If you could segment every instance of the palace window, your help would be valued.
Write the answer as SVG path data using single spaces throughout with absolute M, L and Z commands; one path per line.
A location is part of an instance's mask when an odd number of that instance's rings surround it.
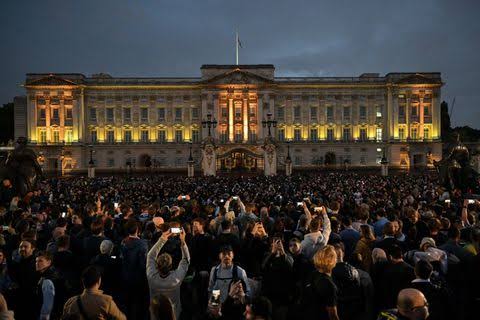
M 198 143 L 200 141 L 200 137 L 199 130 L 197 129 L 192 129 L 192 142 L 194 143 Z
M 144 122 L 148 122 L 148 108 L 143 107 L 139 110 L 141 110 L 141 121 Z
M 242 116 L 242 109 L 241 104 L 239 107 L 238 104 L 236 104 L 235 109 L 235 117 L 236 119 L 240 119 Z
M 175 142 L 179 143 L 182 142 L 183 142 L 183 131 L 181 130 L 175 130 Z
M 430 128 L 426 127 L 424 129 L 424 139 L 430 139 L 429 129 Z
M 382 141 L 382 128 L 376 128 L 376 141 Z
M 359 116 L 360 120 L 365 121 L 367 117 L 367 110 L 366 106 L 362 105 L 360 106 L 359 107 Z
M 90 120 L 92 121 L 96 121 L 97 119 L 97 115 L 96 108 L 92 107 L 91 109 L 90 107 Z
M 158 108 L 158 121 L 164 121 L 165 119 L 165 108 L 161 107 L 162 108 Z
M 40 143 L 46 143 L 46 130 L 40 130 Z
M 52 108 L 52 117 L 54 120 L 58 120 L 59 118 L 59 109 L 57 108 Z
M 294 120 L 300 120 L 301 116 L 301 107 L 299 106 L 295 106 L 294 109 Z
M 182 121 L 182 109 L 180 108 L 175 108 L 175 121 Z
M 295 128 L 294 131 L 294 140 L 297 141 L 301 141 L 301 129 L 297 128 Z
M 235 142 L 242 142 L 242 129 L 240 128 L 236 128 L 235 130 L 235 134 L 234 136 Z
M 59 135 L 59 131 L 58 130 L 54 130 L 56 131 L 53 131 L 53 142 L 55 143 L 59 143 L 60 141 Z
M 223 143 L 227 142 L 228 137 L 227 130 L 228 129 L 224 128 L 220 130 L 220 141 Z
M 412 128 L 411 131 L 411 139 L 415 140 L 418 139 L 418 133 L 417 128 Z
M 112 108 L 107 108 L 106 111 L 106 118 L 107 122 L 113 122 L 114 120 L 114 109 Z
M 45 108 L 40 108 L 39 111 L 39 119 L 41 120 L 45 120 L 46 118 L 46 112 Z
M 97 132 L 96 130 L 92 130 L 90 131 L 91 143 L 96 143 L 97 141 Z
M 424 110 L 424 116 L 430 116 L 430 109 L 429 105 L 425 105 L 423 106 Z
M 70 129 L 65 131 L 65 142 L 68 143 L 72 143 L 73 139 L 73 134 L 72 129 L 71 131 Z
M 281 141 L 285 141 L 285 129 L 281 128 L 283 129 L 278 129 L 278 140 Z
M 333 122 L 334 118 L 334 111 L 333 106 L 327 106 L 327 121 L 332 122 Z
M 147 130 L 141 130 L 141 142 L 145 143 L 149 141 L 149 131 Z
M 281 106 L 277 108 L 277 116 L 279 121 L 284 121 L 285 117 L 285 108 L 282 106 Z
M 418 114 L 417 106 L 413 106 L 411 111 L 411 115 L 413 116 L 417 116 Z
M 367 129 L 365 128 L 360 128 L 360 133 L 359 137 L 360 141 L 366 141 L 367 139 Z
M 318 141 L 318 129 L 314 128 L 315 129 L 310 129 L 310 140 L 314 142 Z
M 159 130 L 158 133 L 158 142 L 162 143 L 166 142 L 166 131 L 164 130 Z
M 115 166 L 115 159 L 113 158 L 109 158 L 107 161 L 107 167 L 110 167 L 111 168 Z
M 130 130 L 125 130 L 124 135 L 124 140 L 127 144 L 128 143 L 132 142 L 132 131 Z
M 376 115 L 377 119 L 382 118 L 382 106 L 376 106 Z
M 256 142 L 257 138 L 257 134 L 255 130 L 256 129 L 250 129 L 248 135 L 249 133 L 249 141 L 252 142 Z
M 346 141 L 350 141 L 351 139 L 351 132 L 350 128 L 343 128 L 343 140 Z
M 123 111 L 123 120 L 126 122 L 130 122 L 131 120 L 131 108 L 124 108 Z
M 73 116 L 72 109 L 73 108 L 65 108 L 65 118 L 69 120 L 71 120 Z
M 193 107 L 191 110 L 191 116 L 193 120 L 197 120 L 199 117 L 199 108 L 197 107 Z
M 350 108 L 349 106 L 345 106 L 343 109 L 343 120 L 346 121 L 350 121 Z
M 115 142 L 114 133 L 114 131 L 112 130 L 108 130 L 107 133 L 107 142 L 111 144 Z
M 404 140 L 405 138 L 405 130 L 402 126 L 400 129 L 399 127 L 399 138 L 400 140 Z
M 327 131 L 327 141 L 333 141 L 334 139 L 334 129 L 332 128 L 328 128 Z
M 317 119 L 317 109 L 318 111 L 317 107 L 311 107 L 310 110 L 310 116 L 312 121 L 316 121 Z
M 227 107 L 222 107 L 221 110 L 221 116 L 223 119 L 227 119 L 228 117 L 228 111 Z

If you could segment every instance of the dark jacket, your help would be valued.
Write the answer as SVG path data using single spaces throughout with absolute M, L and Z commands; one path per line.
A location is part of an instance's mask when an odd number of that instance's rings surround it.
M 122 241 L 121 246 L 121 252 L 123 260 L 122 274 L 122 278 L 125 284 L 126 284 L 130 287 L 135 286 L 146 285 L 146 259 L 148 251 L 148 245 L 146 241 L 142 239 L 134 237 L 127 237 Z

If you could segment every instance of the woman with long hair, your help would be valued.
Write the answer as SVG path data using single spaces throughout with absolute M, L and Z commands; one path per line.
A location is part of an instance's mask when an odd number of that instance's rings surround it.
M 353 256 L 356 257 L 359 262 L 359 267 L 365 271 L 370 272 L 372 264 L 372 249 L 375 241 L 375 237 L 372 230 L 372 226 L 364 224 L 360 226 L 360 231 L 361 237 L 357 243 L 354 251 Z

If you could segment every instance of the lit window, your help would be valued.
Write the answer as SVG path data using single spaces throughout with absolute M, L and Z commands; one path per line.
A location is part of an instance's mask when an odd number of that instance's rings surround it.
M 175 130 L 175 140 L 178 144 L 178 142 L 182 142 L 183 140 L 183 131 L 181 130 Z
M 41 130 L 40 133 L 40 143 L 46 143 L 46 132 L 45 130 Z
M 280 141 L 284 141 L 285 139 L 285 129 L 279 129 L 278 132 L 278 140 Z
M 60 141 L 59 135 L 59 131 L 53 131 L 53 142 L 55 143 L 59 143 Z
M 132 134 L 131 130 L 126 130 L 124 133 L 124 140 L 126 143 L 130 143 L 132 140 Z
M 114 137 L 114 131 L 112 130 L 108 130 L 107 133 L 107 142 L 109 143 L 113 143 L 115 142 Z
M 66 143 L 71 143 L 73 140 L 73 134 L 72 130 L 66 130 L 65 133 L 65 139 Z
M 312 141 L 316 142 L 318 139 L 318 129 L 314 128 L 316 129 L 311 129 L 310 132 L 310 137 L 311 141 Z
M 334 129 L 332 128 L 328 128 L 327 131 L 327 140 L 329 141 L 333 141 L 334 139 Z
M 381 141 L 382 139 L 382 128 L 376 128 L 376 139 L 377 141 Z
M 415 140 L 418 138 L 417 132 L 417 128 L 412 128 L 411 131 L 411 137 L 414 141 Z
M 405 138 L 405 132 L 404 128 L 399 128 L 399 138 L 400 140 L 404 140 Z
M 148 130 L 141 130 L 141 142 L 145 143 L 149 141 L 148 132 L 149 134 Z
M 166 131 L 164 130 L 159 130 L 158 133 L 158 142 L 162 143 L 166 141 Z
M 359 137 L 361 141 L 366 141 L 367 139 L 367 132 L 366 128 L 361 128 L 360 131 L 360 137 Z
M 350 129 L 351 128 L 343 128 L 343 139 L 344 141 L 348 141 L 351 140 Z
M 430 138 L 429 129 L 430 128 L 424 128 L 424 139 L 428 139 Z
M 381 118 L 382 116 L 382 107 L 380 106 L 376 106 L 376 116 L 377 118 Z

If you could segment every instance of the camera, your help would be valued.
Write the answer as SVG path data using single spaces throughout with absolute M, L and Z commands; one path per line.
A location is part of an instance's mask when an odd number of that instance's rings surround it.
M 181 198 L 182 200 L 186 200 L 187 197 L 184 195 L 182 195 Z
M 236 201 L 238 200 L 238 196 L 233 196 L 232 199 Z
M 65 213 L 67 212 L 62 212 L 61 217 L 64 218 L 65 218 L 67 214 Z
M 474 204 L 475 202 L 476 201 L 472 199 L 468 199 L 468 204 Z
M 303 202 L 297 202 L 297 207 L 302 207 L 303 206 Z

